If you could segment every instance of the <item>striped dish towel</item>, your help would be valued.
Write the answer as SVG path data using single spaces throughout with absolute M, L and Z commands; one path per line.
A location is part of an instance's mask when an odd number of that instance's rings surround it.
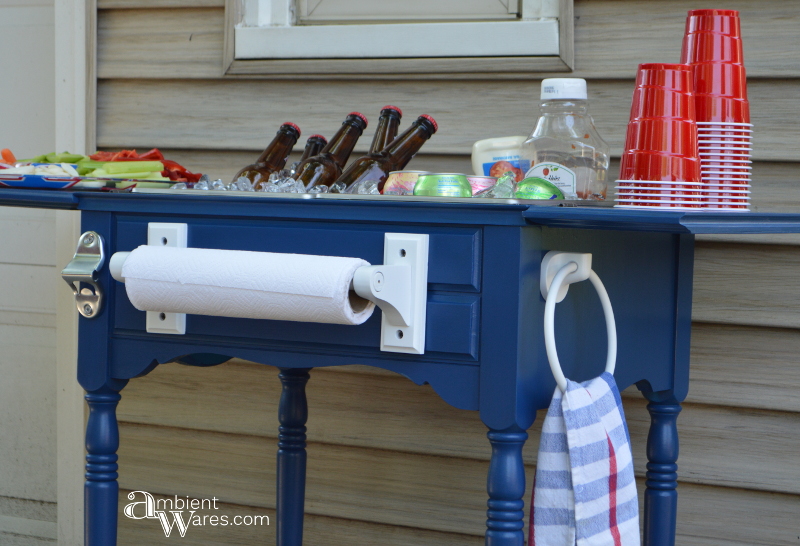
M 565 395 L 557 387 L 543 425 L 531 509 L 529 546 L 636 546 L 640 545 L 638 505 L 629 435 L 619 392 L 612 374 L 604 373 L 599 377 L 581 384 L 569 381 Z

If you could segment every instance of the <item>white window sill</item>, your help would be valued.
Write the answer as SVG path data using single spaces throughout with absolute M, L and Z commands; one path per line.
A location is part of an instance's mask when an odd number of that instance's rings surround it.
M 493 57 L 559 56 L 559 21 L 554 19 L 530 21 L 386 24 L 297 26 L 235 27 L 235 60 L 272 59 L 352 59 L 375 58 Z

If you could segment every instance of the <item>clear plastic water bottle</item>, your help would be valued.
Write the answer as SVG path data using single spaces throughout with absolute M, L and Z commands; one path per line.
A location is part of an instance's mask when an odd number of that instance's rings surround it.
M 521 166 L 526 173 L 524 178 L 518 185 L 518 192 L 525 192 L 526 179 L 530 179 L 527 185 L 536 184 L 541 178 L 560 188 L 566 199 L 604 200 L 606 196 L 610 146 L 599 136 L 589 112 L 585 79 L 569 78 L 551 78 L 542 81 L 540 116 L 531 136 L 520 146 Z

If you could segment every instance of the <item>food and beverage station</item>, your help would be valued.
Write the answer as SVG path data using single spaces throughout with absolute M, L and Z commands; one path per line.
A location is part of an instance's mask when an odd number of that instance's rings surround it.
M 639 67 L 614 203 L 607 199 L 609 149 L 589 116 L 586 81 L 567 78 L 543 80 L 541 115 L 531 136 L 487 138 L 474 143 L 472 174 L 425 172 L 408 168 L 415 154 L 441 129 L 432 115 L 422 114 L 401 132 L 402 109 L 389 105 L 381 109 L 371 146 L 365 156 L 347 162 L 369 121 L 363 113 L 351 112 L 330 139 L 318 134 L 307 137 L 300 161 L 286 164 L 302 133 L 297 124 L 285 122 L 261 155 L 228 180 L 212 180 L 165 158 L 159 150 L 46 155 L 20 162 L 4 149 L 0 205 L 81 210 L 83 235 L 63 276 L 74 292 L 80 318 L 78 380 L 87 392 L 86 544 L 115 545 L 118 513 L 116 406 L 127 383 L 168 362 L 209 367 L 236 357 L 277 367 L 283 387 L 280 405 L 276 534 L 280 546 L 301 546 L 306 462 L 306 386 L 316 367 L 362 364 L 397 372 L 418 384 L 429 383 L 441 398 L 457 408 L 479 412 L 493 450 L 488 472 L 487 546 L 518 546 L 524 543 L 526 479 L 521 453 L 537 411 L 549 407 L 557 382 L 589 380 L 608 370 L 620 390 L 635 384 L 648 400 L 651 417 L 643 512 L 644 545 L 674 546 L 677 503 L 678 416 L 688 391 L 694 235 L 714 233 L 799 233 L 800 215 L 750 212 L 751 135 L 738 13 L 726 10 L 690 11 L 680 64 L 644 64 Z

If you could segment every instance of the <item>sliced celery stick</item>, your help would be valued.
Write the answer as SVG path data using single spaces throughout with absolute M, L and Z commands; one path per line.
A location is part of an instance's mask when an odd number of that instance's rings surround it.
M 149 178 L 152 174 L 151 172 L 132 172 L 130 173 L 123 173 L 115 174 L 109 173 L 102 176 L 107 178 L 124 179 L 145 179 Z M 92 176 L 98 176 L 93 174 Z
M 159 172 L 163 170 L 163 164 L 159 161 L 126 161 L 122 162 L 109 162 L 104 165 L 103 169 L 110 174 L 133 173 L 137 173 L 159 171 Z

